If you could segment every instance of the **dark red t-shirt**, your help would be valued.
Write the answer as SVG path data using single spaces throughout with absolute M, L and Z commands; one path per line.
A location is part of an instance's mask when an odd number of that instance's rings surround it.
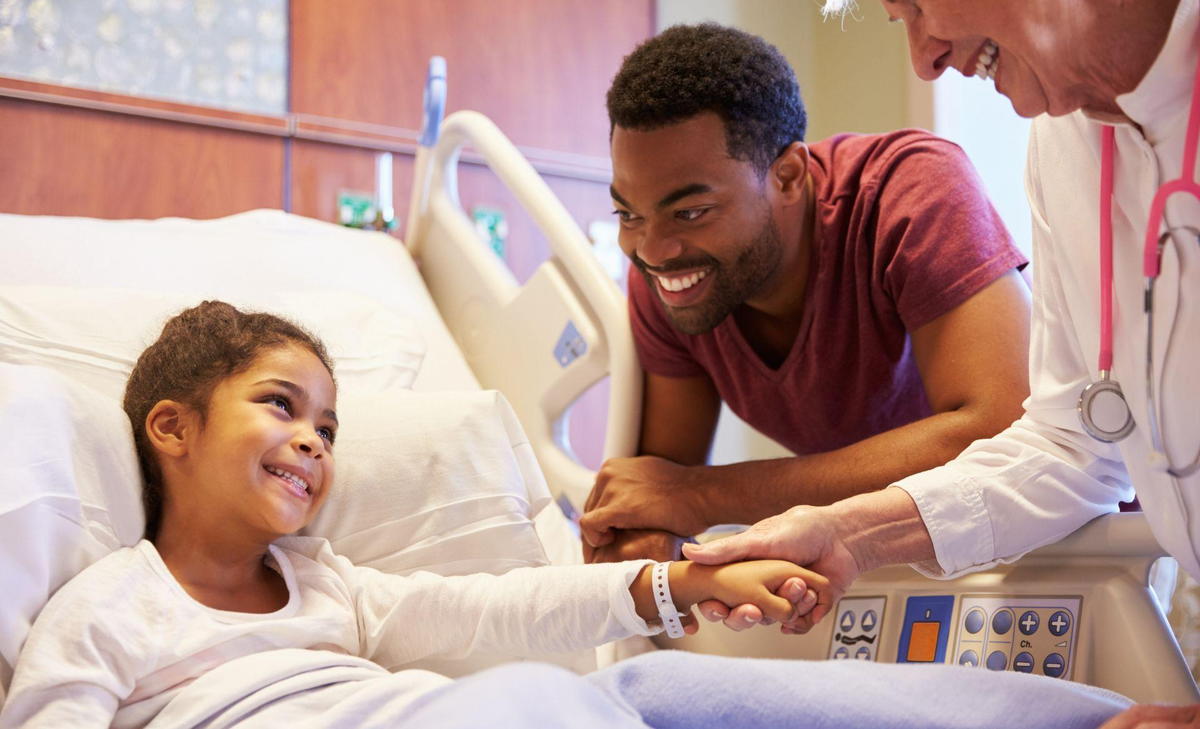
M 981 182 L 959 146 L 919 130 L 904 130 L 880 135 L 840 135 L 809 145 L 817 209 L 813 253 L 800 330 L 788 356 L 778 369 L 769 369 L 744 339 L 732 315 L 707 334 L 692 336 L 677 331 L 664 313 L 662 303 L 635 266 L 629 269 L 629 298 L 632 327 L 641 363 L 652 374 L 675 377 L 709 376 L 724 400 L 742 419 L 799 455 L 833 450 L 932 414 L 911 349 L 910 332 L 950 311 L 1008 271 L 1026 263 L 984 193 Z

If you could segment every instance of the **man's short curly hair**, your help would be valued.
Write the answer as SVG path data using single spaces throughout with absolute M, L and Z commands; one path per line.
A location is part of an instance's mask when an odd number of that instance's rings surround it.
M 725 121 L 727 150 L 733 158 L 750 162 L 762 175 L 790 143 L 805 140 L 806 114 L 794 72 L 780 52 L 760 37 L 713 23 L 674 26 L 640 45 L 625 59 L 608 92 L 607 103 L 611 129 L 618 126 L 625 129 L 647 131 L 683 121 L 703 112 L 715 112 Z

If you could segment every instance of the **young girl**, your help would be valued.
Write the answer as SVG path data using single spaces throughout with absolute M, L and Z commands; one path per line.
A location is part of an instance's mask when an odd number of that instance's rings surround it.
M 205 720 L 205 713 L 242 702 L 241 714 L 286 683 L 291 694 L 342 681 L 340 674 L 373 678 L 381 671 L 434 655 L 449 656 L 490 649 L 516 654 L 578 650 L 629 635 L 657 633 L 658 614 L 649 562 L 513 570 L 506 574 L 445 578 L 425 573 L 401 577 L 357 567 L 332 553 L 324 539 L 288 537 L 312 520 L 335 484 L 336 387 L 329 358 L 320 342 L 300 328 L 268 314 L 242 312 L 223 302 L 206 302 L 175 316 L 137 362 L 127 384 L 124 406 L 134 426 L 137 449 L 145 478 L 146 540 L 104 558 L 81 573 L 51 598 L 28 638 L 0 722 L 5 727 L 144 726 L 156 718 L 176 727 Z M 811 590 L 798 607 L 772 593 L 793 576 L 818 589 L 823 578 L 789 563 L 764 561 L 714 568 L 679 562 L 668 566 L 670 596 L 677 610 L 686 611 L 697 601 L 714 598 L 731 605 L 751 603 L 783 622 L 814 606 Z M 424 671 L 404 671 L 405 681 L 390 683 L 395 707 L 450 680 Z M 200 681 L 215 689 L 196 699 Z M 226 679 L 239 661 L 232 687 Z
M 757 605 L 767 616 L 785 623 L 826 611 L 812 596 L 795 606 L 774 594 L 789 580 L 803 580 L 802 595 L 826 592 L 824 578 L 786 562 L 747 562 L 715 568 L 680 562 L 669 564 L 664 585 L 648 562 L 516 569 L 500 576 L 387 575 L 334 556 L 324 539 L 287 537 L 310 521 L 334 486 L 335 385 L 328 357 L 318 340 L 270 314 L 244 314 L 225 303 L 206 302 L 169 320 L 159 340 L 138 359 L 124 396 L 145 478 L 146 539 L 96 562 L 58 591 L 44 608 L 23 646 L 0 727 L 206 727 L 533 727 L 991 726 L 1094 726 L 1129 703 L 1111 694 L 1041 677 L 938 666 L 905 667 L 852 661 L 817 662 L 732 659 L 659 650 L 584 677 L 545 664 L 511 663 L 456 681 L 423 670 L 391 670 L 430 655 L 456 656 L 487 649 L 519 654 L 575 650 L 633 634 L 656 634 L 659 615 L 671 621 L 701 599 Z

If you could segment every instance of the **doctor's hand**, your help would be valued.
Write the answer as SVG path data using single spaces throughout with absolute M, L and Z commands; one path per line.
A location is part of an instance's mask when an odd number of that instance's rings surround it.
M 711 486 L 705 467 L 688 467 L 654 455 L 626 458 L 613 458 L 605 462 L 597 474 L 596 481 L 585 505 L 580 524 L 583 540 L 594 547 L 604 546 L 614 539 L 615 530 L 640 529 L 657 529 L 683 536 L 699 534 L 710 526 L 705 515 L 708 491 Z
M 668 532 L 653 530 L 616 530 L 612 536 L 612 540 L 600 547 L 593 547 L 585 540 L 583 544 L 584 560 L 589 563 L 600 562 L 612 562 L 641 559 L 649 559 L 660 562 L 676 561 L 681 559 L 681 546 L 684 540 L 677 536 Z
M 1102 725 L 1099 729 L 1193 729 L 1200 728 L 1200 705 L 1176 706 L 1148 705 L 1136 705 L 1117 715 Z
M 836 521 L 831 515 L 828 507 L 797 506 L 783 513 L 760 521 L 745 532 L 701 545 L 685 544 L 682 551 L 686 558 L 702 564 L 721 564 L 752 559 L 781 559 L 809 568 L 827 580 L 816 589 L 815 605 L 810 612 L 784 623 L 785 632 L 805 633 L 828 612 L 860 573 L 858 563 L 836 529 Z M 724 621 L 729 628 L 743 629 L 755 616 L 748 606 L 734 608 L 725 614 Z M 701 611 L 707 618 L 712 610 L 718 615 L 723 612 L 718 606 L 701 606 Z

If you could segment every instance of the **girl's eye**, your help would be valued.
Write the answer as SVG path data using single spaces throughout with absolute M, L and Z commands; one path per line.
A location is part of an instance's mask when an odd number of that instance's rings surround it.
M 266 402 L 290 414 L 291 412 L 291 406 L 289 401 L 285 396 L 275 395 L 269 398 Z
M 316 429 L 318 434 L 322 439 L 324 439 L 331 447 L 336 439 L 336 435 L 332 429 L 324 427 Z

